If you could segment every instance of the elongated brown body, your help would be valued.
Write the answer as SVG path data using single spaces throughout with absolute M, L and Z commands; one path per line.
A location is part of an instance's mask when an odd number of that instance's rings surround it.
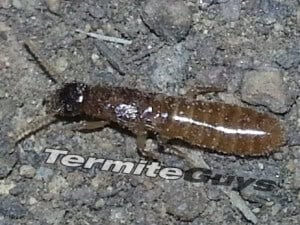
M 273 117 L 267 114 L 258 112 L 252 109 L 218 102 L 206 102 L 190 100 L 182 97 L 173 97 L 160 94 L 142 92 L 138 90 L 119 87 L 90 86 L 79 83 L 67 84 L 56 93 L 52 101 L 51 109 L 56 111 L 58 116 L 79 116 L 93 120 L 103 120 L 117 123 L 121 126 L 126 127 L 137 135 L 141 132 L 149 131 L 157 134 L 166 139 L 180 139 L 190 144 L 228 154 L 241 155 L 263 155 L 279 148 L 284 143 L 284 136 L 283 129 L 279 121 Z

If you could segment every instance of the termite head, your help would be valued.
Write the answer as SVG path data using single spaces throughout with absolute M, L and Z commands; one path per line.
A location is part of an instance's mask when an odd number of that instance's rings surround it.
M 83 111 L 83 105 L 85 93 L 87 89 L 87 85 L 82 83 L 67 83 L 60 89 L 55 92 L 55 94 L 51 96 L 49 101 L 46 101 L 46 106 L 48 115 L 49 114 L 54 114 L 55 116 L 72 117 L 78 116 L 82 115 Z

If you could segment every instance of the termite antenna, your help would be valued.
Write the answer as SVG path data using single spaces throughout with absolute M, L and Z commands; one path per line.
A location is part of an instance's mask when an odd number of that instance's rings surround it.
M 30 123 L 26 126 L 22 128 L 18 131 L 15 133 L 9 133 L 9 135 L 12 139 L 13 138 L 15 144 L 16 144 L 25 138 L 32 134 L 37 132 L 43 128 L 48 126 L 53 123 L 57 121 L 57 118 L 52 115 L 48 115 L 43 117 L 38 118 Z
M 37 47 L 33 42 L 32 40 L 28 39 L 23 43 L 29 52 L 34 58 L 38 63 L 43 70 L 54 83 L 62 84 L 62 82 L 57 75 L 57 71 L 56 73 L 55 70 L 44 58 L 39 53 L 39 51 Z

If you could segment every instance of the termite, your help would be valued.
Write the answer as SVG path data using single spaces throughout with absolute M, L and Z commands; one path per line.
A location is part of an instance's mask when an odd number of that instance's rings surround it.
M 283 126 L 279 120 L 267 113 L 262 113 L 250 108 L 219 102 L 209 102 L 190 99 L 183 96 L 177 97 L 154 93 L 144 92 L 139 90 L 122 87 L 112 87 L 96 85 L 92 86 L 83 83 L 75 82 L 65 84 L 52 95 L 46 104 L 48 113 L 56 119 L 75 118 L 80 118 L 88 121 L 86 128 L 91 128 L 102 127 L 113 123 L 126 128 L 137 136 L 137 145 L 139 149 L 143 151 L 146 139 L 149 133 L 155 134 L 165 143 L 175 139 L 181 140 L 193 146 L 200 148 L 213 150 L 220 153 L 241 156 L 259 156 L 268 154 L 280 148 L 285 142 Z M 46 123 L 54 121 L 50 119 Z M 42 124 L 39 127 L 46 125 Z

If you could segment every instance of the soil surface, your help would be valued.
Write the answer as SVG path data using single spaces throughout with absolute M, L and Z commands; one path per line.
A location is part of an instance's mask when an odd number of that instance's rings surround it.
M 0 224 L 6 225 L 95 224 L 176 224 L 181 225 L 212 224 L 299 224 L 300 216 L 300 0 L 148 0 L 101 0 L 72 1 L 60 0 L 0 0 Z M 187 154 L 185 159 L 161 152 L 159 162 L 162 166 L 184 171 L 194 168 L 199 170 L 197 179 L 192 182 L 182 178 L 174 180 L 164 179 L 162 175 L 153 177 L 148 174 L 137 175 L 125 173 L 105 171 L 99 167 L 85 168 L 73 165 L 76 161 L 90 157 L 139 163 L 143 158 L 136 149 L 136 137 L 125 131 L 111 126 L 91 132 L 79 132 L 72 129 L 72 121 L 58 121 L 28 136 L 16 144 L 10 134 L 15 133 L 28 126 L 38 118 L 45 115 L 45 99 L 60 86 L 52 81 L 49 72 L 58 80 L 65 82 L 77 82 L 128 87 L 176 96 L 182 96 L 195 86 L 218 87 L 227 91 L 196 97 L 206 101 L 219 101 L 251 108 L 270 114 L 282 122 L 286 131 L 287 143 L 276 152 L 262 157 L 242 157 L 227 155 L 175 143 L 170 143 Z M 66 151 L 74 157 L 70 167 L 62 160 L 47 164 L 50 149 Z M 23 43 L 30 39 L 44 63 L 51 65 L 51 71 L 45 71 Z M 107 36 L 109 40 L 102 40 L 88 36 L 85 32 Z M 149 138 L 147 148 L 157 149 L 156 138 Z

